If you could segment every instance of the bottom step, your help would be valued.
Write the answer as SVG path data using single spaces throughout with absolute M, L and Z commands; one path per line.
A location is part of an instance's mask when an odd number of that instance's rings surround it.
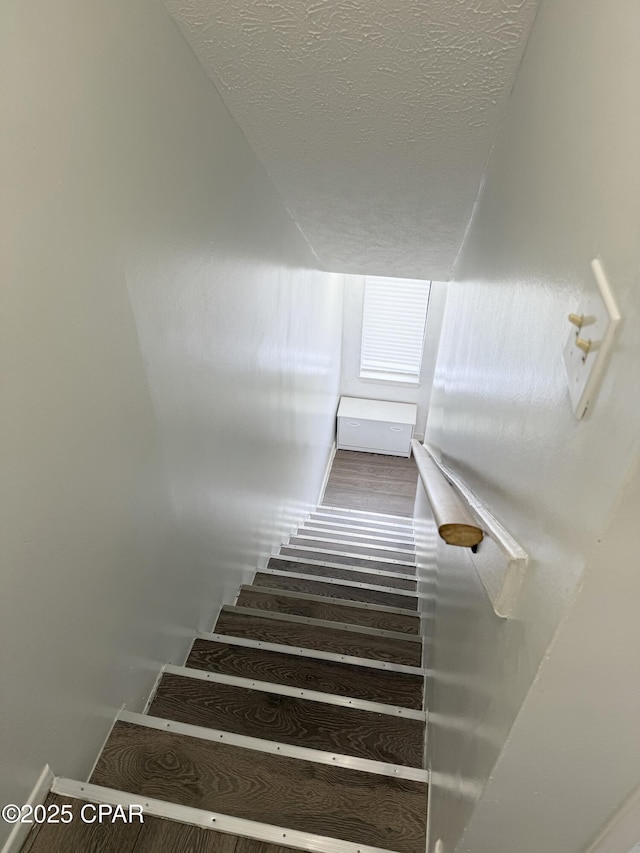
M 238 818 L 275 825 L 299 832 L 306 832 L 401 853 L 423 853 L 426 839 L 427 784 L 275 755 L 133 725 L 117 721 L 90 780 L 95 784 L 190 807 L 218 812 Z

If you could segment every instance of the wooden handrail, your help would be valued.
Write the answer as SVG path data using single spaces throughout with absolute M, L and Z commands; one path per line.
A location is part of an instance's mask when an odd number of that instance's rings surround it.
M 411 443 L 414 457 L 440 536 L 447 544 L 462 547 L 472 547 L 478 545 L 484 538 L 483 530 L 469 511 L 450 482 L 442 473 L 427 450 L 414 438 Z
M 469 515 L 477 529 L 483 531 L 488 545 L 483 545 L 478 556 L 468 551 L 469 558 L 480 578 L 497 616 L 504 618 L 513 618 L 517 611 L 517 602 L 529 561 L 528 555 L 490 511 L 477 497 L 457 474 L 433 454 L 429 448 L 412 439 L 412 449 L 425 491 L 429 497 L 429 483 L 435 483 L 434 469 L 455 494 L 465 512 Z M 442 488 L 444 495 L 448 497 L 449 492 Z M 440 521 L 435 518 L 440 531 Z M 500 560 L 500 551 L 504 560 Z

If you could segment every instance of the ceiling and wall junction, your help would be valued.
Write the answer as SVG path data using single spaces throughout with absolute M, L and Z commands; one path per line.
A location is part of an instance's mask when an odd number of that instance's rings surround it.
M 332 0 L 270 0 L 239 3 L 226 0 L 164 0 L 167 7 L 264 166 L 323 267 L 340 272 L 448 280 L 462 242 L 494 140 L 538 6 L 538 0 Z

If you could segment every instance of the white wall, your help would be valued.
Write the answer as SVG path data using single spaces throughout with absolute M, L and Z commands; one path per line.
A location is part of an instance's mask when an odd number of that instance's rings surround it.
M 413 386 L 405 383 L 383 382 L 359 378 L 365 276 L 346 275 L 344 290 L 344 313 L 341 378 L 341 394 L 345 396 L 418 404 L 415 434 L 422 439 L 424 433 L 446 300 L 446 283 L 432 281 L 428 310 L 424 352 L 419 384 Z
M 463 850 L 490 850 L 497 836 L 505 850 L 585 851 L 602 826 L 640 784 L 640 627 L 638 617 L 640 594 L 636 530 L 640 512 L 640 461 L 621 493 L 612 517 L 589 557 L 578 588 L 562 620 L 483 795 L 482 806 L 474 816 L 463 841 Z M 636 839 L 640 829 L 636 821 Z
M 627 652 L 640 647 L 639 623 L 624 599 L 637 588 L 635 525 L 619 529 L 620 498 L 640 452 L 640 397 L 638 382 L 640 306 L 640 89 L 640 8 L 631 0 L 617 0 L 605 6 L 593 0 L 543 0 L 448 296 L 427 437 L 532 556 L 515 620 L 504 623 L 495 615 L 467 556 L 438 545 L 437 615 L 431 664 L 435 667 L 430 718 L 430 756 L 434 773 L 431 844 L 441 836 L 445 852 L 481 853 L 579 853 L 638 781 L 640 762 L 638 675 Z M 595 406 L 582 423 L 573 418 L 559 354 L 568 329 L 567 317 L 583 290 L 594 287 L 588 263 L 601 256 L 622 309 L 624 324 Z M 602 595 L 599 609 L 591 596 Z
M 22 802 L 46 761 L 56 773 L 85 778 L 119 705 L 140 709 L 162 663 L 183 661 L 193 629 L 210 626 L 215 611 L 318 495 L 331 443 L 338 396 L 342 297 L 341 279 L 315 271 L 313 258 L 263 171 L 165 10 L 153 0 L 60 0 L 56 4 L 7 0 L 1 11 L 1 142 L 2 337 L 2 594 L 0 598 L 1 735 L 0 802 Z

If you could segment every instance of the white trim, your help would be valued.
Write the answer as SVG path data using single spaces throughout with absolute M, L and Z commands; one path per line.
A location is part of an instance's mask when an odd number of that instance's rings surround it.
M 301 689 L 277 683 L 266 682 L 235 676 L 226 675 L 188 667 L 177 667 L 171 666 L 166 670 L 167 674 L 231 686 L 247 690 L 287 696 L 294 698 L 347 708 L 426 722 L 426 712 L 394 705 L 307 689 Z
M 166 669 L 167 664 L 165 664 L 159 671 L 153 686 L 146 701 L 142 711 L 143 714 L 147 714 L 157 692 L 163 674 Z M 93 769 L 92 772 L 89 777 L 93 774 Z M 185 661 L 188 657 L 188 652 Z
M 415 539 L 412 535 L 399 533 L 394 535 L 384 536 L 373 535 L 368 532 L 362 532 L 362 528 L 351 526 L 342 525 L 338 526 L 323 522 L 315 522 L 326 526 L 318 527 L 314 526 L 307 521 L 298 530 L 296 533 L 290 535 L 305 535 L 309 533 L 320 534 L 326 535 L 330 533 L 340 536 L 356 537 L 356 541 L 350 543 L 353 544 L 366 544 L 370 542 L 374 543 L 378 542 L 395 543 L 400 546 L 407 545 L 415 547 Z M 391 531 L 379 531 L 375 528 L 373 532 L 380 532 L 391 533 Z M 361 539 L 366 541 L 361 543 Z
M 318 500 L 318 504 L 322 503 L 328 483 L 333 463 L 337 450 L 337 442 L 334 440 L 331 447 L 320 491 Z
M 222 611 L 282 622 L 287 622 L 362 634 L 367 636 L 403 640 L 413 643 L 422 642 L 422 637 L 415 634 L 407 634 L 390 630 L 374 628 L 349 623 L 303 616 L 235 605 L 225 605 Z
M 588 849 L 587 853 L 634 853 L 635 847 L 640 840 L 640 785 L 608 821 L 596 840 Z
M 338 839 L 247 820 L 205 810 L 184 806 L 169 802 L 91 784 L 63 778 L 55 778 L 52 788 L 53 792 L 65 796 L 86 800 L 90 802 L 125 806 L 142 804 L 145 814 L 192 825 L 217 830 L 225 833 L 238 835 L 276 845 L 285 845 L 296 849 L 318 853 L 394 853 L 387 849 L 358 844 Z
M 318 536 L 309 536 L 304 533 L 299 533 L 290 534 L 288 545 L 297 544 L 291 542 L 291 539 L 301 539 L 312 542 L 324 542 L 333 543 L 350 548 L 367 548 L 371 550 L 376 550 L 384 552 L 401 552 L 406 553 L 408 557 L 415 552 L 415 547 L 411 548 L 402 548 L 389 545 L 368 544 L 370 542 L 352 542 L 348 540 L 335 539 Z M 376 555 L 361 554 L 359 551 L 346 551 L 354 556 L 372 556 L 376 557 Z M 384 553 L 380 556 L 385 559 Z M 401 543 L 404 544 L 412 544 L 410 543 Z
M 426 827 L 426 844 L 425 849 L 426 853 L 431 852 L 431 811 L 432 799 L 431 792 L 432 794 L 431 783 L 431 771 L 427 764 L 428 783 L 427 794 L 427 804 Z M 438 853 L 434 849 L 433 853 Z
M 400 588 L 390 587 L 374 584 L 367 584 L 363 582 L 350 581 L 337 578 L 331 578 L 319 575 L 312 575 L 295 572 L 289 572 L 270 568 L 260 570 L 259 574 L 265 574 L 311 581 L 349 587 L 402 595 L 406 597 L 418 598 L 416 591 L 413 591 Z M 389 577 L 398 577 L 398 575 L 385 574 Z
M 240 591 L 291 598 L 298 600 L 323 603 L 387 613 L 397 615 L 411 617 L 416 619 L 419 634 L 420 615 L 418 611 L 402 608 L 346 599 L 341 599 L 309 593 L 300 593 L 290 590 L 281 590 L 277 588 L 270 588 L 259 586 L 244 584 L 240 586 Z
M 24 802 L 24 805 L 34 806 L 43 804 L 51 790 L 55 777 L 49 765 L 45 765 L 28 797 Z M 35 824 L 19 823 L 13 824 L 13 827 L 2 849 L 2 853 L 18 853 L 24 844 L 27 836 Z
M 416 390 L 422 385 L 420 378 L 415 378 L 415 374 L 401 372 L 399 373 L 388 373 L 383 370 L 378 371 L 362 369 L 358 376 L 358 380 L 363 383 L 370 383 L 376 385 L 398 387 Z M 360 446 L 349 447 L 341 443 L 340 449 L 350 449 L 360 451 L 371 452 L 376 454 L 397 455 L 404 455 L 408 458 L 409 454 L 400 454 L 395 451 L 391 451 L 382 449 L 364 448 Z
M 591 333 L 598 339 L 593 351 L 585 353 L 577 347 L 580 330 L 573 329 L 567 332 L 566 342 L 563 348 L 563 365 L 566 376 L 571 403 L 576 419 L 581 420 L 591 408 L 597 394 L 607 360 L 608 354 L 613 345 L 622 318 L 608 279 L 600 259 L 594 258 L 590 265 L 597 284 L 600 300 L 594 294 L 584 295 L 575 311 L 592 318 L 597 324 L 594 330 L 587 329 L 586 335 L 591 345 Z
M 416 582 L 417 580 L 417 575 L 406 574 L 399 572 L 391 572 L 380 569 L 372 569 L 361 566 L 355 566 L 348 564 L 330 562 L 311 558 L 301 559 L 295 556 L 286 554 L 273 554 L 272 558 L 290 562 L 299 563 L 310 566 L 315 566 L 345 570 L 344 569 L 363 574 L 394 578 Z M 261 569 L 262 573 L 268 569 Z
M 317 506 L 316 512 L 327 512 L 343 514 L 350 516 L 361 517 L 365 519 L 393 519 L 394 523 L 400 525 L 400 523 L 413 526 L 413 520 L 407 516 L 400 516 L 392 514 L 380 513 L 330 505 L 321 504 Z
M 314 551 L 318 553 L 344 557 L 352 559 L 359 559 L 377 563 L 385 563 L 410 567 L 415 568 L 417 564 L 414 562 L 391 558 L 385 558 L 371 555 L 351 553 L 337 550 L 321 548 L 316 548 L 308 546 L 303 546 L 284 544 L 279 547 L 302 552 Z M 356 569 L 361 567 L 355 564 L 345 564 L 349 567 Z M 277 553 L 272 556 L 278 556 Z
M 372 659 L 308 649 L 306 648 L 236 637 L 232 635 L 219 634 L 206 632 L 198 632 L 197 638 L 226 644 L 277 652 L 315 659 L 342 663 L 393 672 L 422 676 L 426 676 L 426 671 L 421 667 L 386 662 Z

